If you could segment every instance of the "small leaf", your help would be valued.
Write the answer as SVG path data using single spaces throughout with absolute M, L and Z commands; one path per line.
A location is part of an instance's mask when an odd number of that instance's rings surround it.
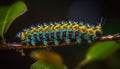
M 24 12 L 28 9 L 27 8 L 23 1 L 18 1 L 13 4 L 8 6 L 9 5 L 5 6 L 0 6 L 0 35 L 2 39 L 4 44 L 5 44 L 5 40 L 4 35 L 6 31 L 7 31 L 9 27 L 12 22 L 13 21 L 19 16 L 23 14 L 24 13 L 26 13 Z
M 96 61 L 105 59 L 106 58 L 112 54 L 120 48 L 119 44 L 115 41 L 106 41 L 104 42 L 98 42 L 92 45 L 92 46 L 88 52 L 85 59 L 81 62 L 80 62 L 76 68 L 78 69 L 90 62 L 92 61 Z
M 36 62 L 32 64 L 30 69 L 67 69 L 66 66 L 62 65 L 60 65 L 49 63 L 45 61 L 41 61 L 40 60 L 36 61 Z

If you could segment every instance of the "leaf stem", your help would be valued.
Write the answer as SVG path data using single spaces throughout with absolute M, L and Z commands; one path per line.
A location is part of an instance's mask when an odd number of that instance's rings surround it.
M 90 62 L 86 59 L 84 60 L 79 63 L 78 64 L 75 69 L 82 69 L 85 65 L 89 63 Z
M 4 45 L 6 45 L 6 38 L 5 40 L 4 35 L 1 35 L 2 41 L 0 42 Z

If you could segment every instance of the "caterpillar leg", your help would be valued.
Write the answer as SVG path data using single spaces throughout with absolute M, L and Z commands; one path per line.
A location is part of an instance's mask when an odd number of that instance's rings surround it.
M 93 35 L 92 41 L 93 40 L 95 40 L 99 37 L 97 37 Z
M 48 41 L 47 40 L 43 40 L 43 43 L 46 47 L 48 45 Z
M 55 31 L 54 34 L 54 40 L 53 40 L 55 44 L 55 45 L 59 45 L 59 44 L 61 40 L 61 36 L 62 36 L 60 31 Z
M 49 45 L 48 44 L 49 37 L 49 33 L 47 32 L 43 32 L 42 36 L 43 35 L 42 41 L 45 46 Z
M 91 44 L 93 42 L 90 40 L 88 40 L 88 43 Z
M 73 37 L 72 35 L 73 39 L 78 39 L 81 35 L 82 34 L 78 31 L 73 31 Z
M 80 43 L 82 39 L 81 37 L 81 33 L 79 31 L 75 31 L 75 36 L 77 43 Z
M 60 42 L 56 39 L 54 41 L 55 45 L 59 45 Z
M 29 35 L 30 39 L 29 37 L 30 40 L 30 42 L 34 47 L 36 44 L 36 34 L 31 34 Z
M 80 43 L 81 42 L 81 38 L 79 36 L 77 37 L 76 38 L 77 43 Z
M 22 43 L 28 46 L 30 45 L 30 41 L 27 37 L 23 42 L 22 40 Z
M 74 40 L 76 35 L 75 32 L 77 31 L 73 31 L 72 39 L 73 38 Z
M 68 30 L 67 29 L 66 34 L 65 40 L 67 44 L 70 44 L 71 40 L 69 39 L 72 38 L 72 35 L 70 35 L 70 31 Z
M 85 40 L 86 38 L 89 44 L 90 43 L 91 45 L 92 41 L 90 38 L 90 35 L 89 34 L 85 34 L 84 36 Z
M 35 40 L 31 40 L 31 43 L 34 47 L 36 44 Z
M 33 40 L 27 39 L 26 39 L 22 42 L 25 43 L 28 47 L 31 43 L 31 45 L 35 46 L 36 44 L 35 40 L 31 39 Z
M 70 39 L 66 37 L 65 40 L 67 44 L 70 44 L 71 40 Z
M 36 33 L 36 39 L 39 43 L 41 41 L 42 35 L 39 35 L 42 33 Z

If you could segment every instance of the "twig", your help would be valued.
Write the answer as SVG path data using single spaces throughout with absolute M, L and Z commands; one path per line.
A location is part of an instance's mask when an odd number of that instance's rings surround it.
M 18 49 L 28 49 L 41 48 L 45 48 L 58 47 L 58 46 L 57 46 L 52 42 L 52 43 L 48 45 L 50 46 L 45 46 L 42 44 L 38 46 L 27 46 L 20 43 L 19 44 L 15 43 L 8 43 L 5 45 L 0 44 L 0 50 L 5 50 Z M 120 40 L 119 42 L 120 38 L 120 33 L 117 33 L 117 34 L 105 36 L 103 36 L 97 39 L 96 41 L 115 41 L 120 44 Z M 68 44 L 64 42 L 62 42 L 62 44 L 61 42 L 59 46 L 63 46 L 67 46 Z M 72 41 L 70 45 L 78 44 L 76 42 L 76 41 Z M 81 43 L 82 43 L 82 42 L 81 41 Z
M 120 33 L 117 33 L 117 34 L 105 36 L 100 37 L 98 40 L 99 41 L 110 41 L 113 40 L 111 41 L 115 40 L 113 41 L 120 40 Z

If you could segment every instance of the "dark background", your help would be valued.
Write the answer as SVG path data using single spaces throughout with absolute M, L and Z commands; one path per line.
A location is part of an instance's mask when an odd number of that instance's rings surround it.
M 86 23 L 95 24 L 100 21 L 100 17 L 104 17 L 105 21 L 105 23 L 103 27 L 103 31 L 110 30 L 118 30 L 114 32 L 104 32 L 105 35 L 109 34 L 113 34 L 119 32 L 120 22 L 120 13 L 119 15 L 120 9 L 119 1 L 115 0 L 76 0 L 24 0 L 24 1 L 28 7 L 28 11 L 23 15 L 16 19 L 11 25 L 9 29 L 5 35 L 7 42 L 19 42 L 19 40 L 20 39 L 16 38 L 16 34 L 22 30 L 26 29 L 24 28 L 29 28 L 30 26 L 40 24 L 46 22 L 46 23 L 60 21 L 72 20 L 79 21 L 83 21 Z M 29 55 L 32 50 L 27 49 L 26 51 L 25 49 L 26 56 L 24 57 L 19 54 L 21 53 L 19 53 L 14 50 L 1 50 L 0 53 L 0 69 L 29 69 L 30 65 L 35 62 L 29 56 Z M 78 62 L 79 60 L 83 59 L 87 50 L 89 46 L 87 44 L 85 45 L 77 45 L 70 47 L 64 47 L 52 48 L 54 51 L 59 53 L 62 55 L 66 65 L 67 65 L 69 69 L 73 69 Z M 109 67 L 105 61 L 100 61 L 102 62 L 94 62 L 88 65 L 87 65 L 85 69 L 111 69 L 109 68 L 113 69 L 115 68 Z M 0 0 L 0 5 L 8 5 L 12 4 L 15 0 Z M 118 26 L 116 29 L 112 28 L 111 27 L 112 25 L 113 27 L 116 23 Z M 110 25 L 110 22 L 112 22 L 110 28 L 108 25 Z M 117 20 L 118 22 L 115 21 Z

